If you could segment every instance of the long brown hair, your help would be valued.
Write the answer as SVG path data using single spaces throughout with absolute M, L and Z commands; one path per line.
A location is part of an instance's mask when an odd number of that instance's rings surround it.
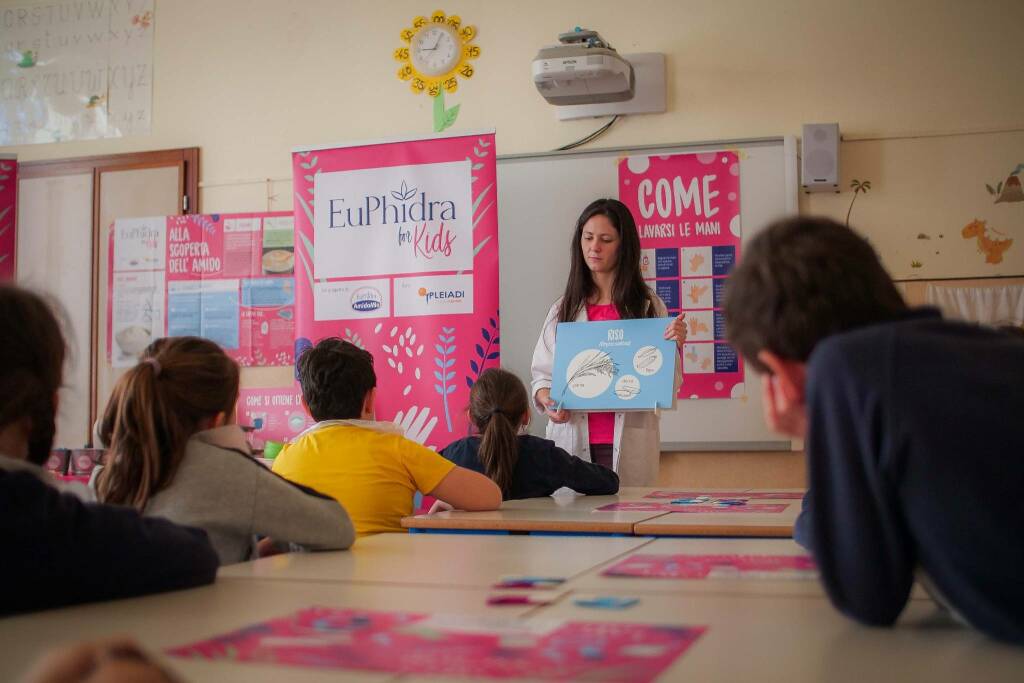
M 594 201 L 585 208 L 578 218 L 570 247 L 571 266 L 559 311 L 558 322 L 572 322 L 591 296 L 597 292 L 591 272 L 584 259 L 581 244 L 583 228 L 593 216 L 602 215 L 608 218 L 620 237 L 612 296 L 612 300 L 623 319 L 655 317 L 656 313 L 651 305 L 651 292 L 641 277 L 640 264 L 640 241 L 634 218 L 628 208 L 619 200 L 603 198 Z
M 516 375 L 498 368 L 491 368 L 484 371 L 470 389 L 469 416 L 481 435 L 481 441 L 478 452 L 485 474 L 497 484 L 507 499 L 510 492 L 513 474 L 519 457 L 519 448 L 517 433 L 523 417 L 528 414 L 529 408 L 526 388 Z
M 27 440 L 27 458 L 33 463 L 42 465 L 49 456 L 56 430 L 56 395 L 61 386 L 63 367 L 67 353 L 67 349 L 59 318 L 64 319 L 63 311 L 59 306 L 30 291 L 8 284 L 0 285 L 0 319 L 4 324 L 4 332 L 0 339 L 0 388 L 0 429 L 27 418 L 29 425 Z M 6 453 L 13 457 L 21 457 L 16 453 Z
M 170 484 L 183 457 L 188 439 L 200 429 L 200 423 L 223 413 L 229 415 L 234 411 L 239 389 L 239 371 L 237 365 L 213 342 L 195 337 L 176 337 L 151 346 L 141 362 L 121 377 L 112 394 L 101 430 L 109 441 L 108 462 L 97 482 L 98 497 L 103 502 L 144 508 L 151 497 Z

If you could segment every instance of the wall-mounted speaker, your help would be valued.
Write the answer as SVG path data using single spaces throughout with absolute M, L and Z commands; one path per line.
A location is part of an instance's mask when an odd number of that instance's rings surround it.
M 839 192 L 840 172 L 840 135 L 838 122 L 829 124 L 804 124 L 802 128 L 801 187 L 806 192 Z

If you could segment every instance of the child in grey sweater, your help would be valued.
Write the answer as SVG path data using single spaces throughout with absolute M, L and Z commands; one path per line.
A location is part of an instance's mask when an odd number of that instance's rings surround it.
M 215 343 L 195 337 L 167 338 L 151 345 L 140 363 L 121 378 L 113 393 L 99 431 L 109 447 L 106 467 L 94 478 L 99 501 L 136 507 L 148 516 L 158 516 L 205 530 L 224 565 L 256 556 L 256 536 L 266 536 L 276 544 L 294 544 L 311 549 L 348 549 L 356 536 L 346 511 L 333 499 L 283 479 L 252 459 L 242 428 L 233 423 L 239 383 L 239 368 Z

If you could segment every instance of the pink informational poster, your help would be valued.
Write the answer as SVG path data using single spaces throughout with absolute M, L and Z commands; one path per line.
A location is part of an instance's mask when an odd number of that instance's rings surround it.
M 682 348 L 683 380 L 679 393 L 679 398 L 728 398 L 742 395 L 743 362 L 726 340 L 721 306 L 726 277 L 739 258 L 741 238 L 740 193 L 740 161 L 736 152 L 712 151 L 703 153 L 656 156 L 630 156 L 619 161 L 619 198 L 634 214 L 641 240 L 641 267 L 643 276 L 666 304 L 671 314 L 686 313 L 687 341 Z
M 284 443 L 288 442 L 314 423 L 302 406 L 301 391 L 297 383 L 290 387 L 274 388 L 241 388 L 237 408 L 237 420 L 239 424 L 254 427 L 253 436 L 260 441 L 272 440 Z
M 340 337 L 372 353 L 377 377 L 376 418 L 403 424 L 407 437 L 438 449 L 467 434 L 465 411 L 470 386 L 484 369 L 499 364 L 497 196 L 494 135 L 490 133 L 343 146 L 298 152 L 293 155 L 296 239 L 296 354 L 325 337 Z
M 0 155 L 0 282 L 9 282 L 15 280 L 16 268 L 17 240 L 17 212 L 16 208 L 18 185 L 18 166 L 16 158 L 10 155 Z
M 638 554 L 629 557 L 602 571 L 603 576 L 646 578 L 687 579 L 755 578 L 774 579 L 815 579 L 819 575 L 812 557 L 805 555 L 706 555 L 674 554 L 670 555 Z
M 216 342 L 242 366 L 287 366 L 294 362 L 294 241 L 293 216 L 288 212 L 220 214 L 118 219 L 112 228 L 109 241 L 108 298 L 108 355 L 114 368 L 134 365 L 144 347 L 161 336 L 201 336 Z
M 649 512 L 715 513 L 778 513 L 785 510 L 790 504 L 739 504 L 719 505 L 710 501 L 706 503 L 692 504 L 688 503 L 664 503 L 624 502 L 608 504 L 594 509 L 594 511 Z
M 473 679 L 586 680 L 641 683 L 654 680 L 702 636 L 706 629 L 702 627 L 596 622 L 579 622 L 503 619 L 311 607 L 286 617 L 246 627 L 232 633 L 168 650 L 172 656 L 310 668 L 364 671 Z

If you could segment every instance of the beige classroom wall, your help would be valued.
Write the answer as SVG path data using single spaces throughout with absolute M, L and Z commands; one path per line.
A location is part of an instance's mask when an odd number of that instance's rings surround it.
M 806 488 L 806 473 L 805 456 L 802 451 L 790 452 L 668 452 L 662 454 L 658 485 L 669 487 L 746 488 Z
M 152 135 L 129 138 L 7 148 L 26 160 L 199 145 L 202 149 L 202 178 L 206 183 L 290 176 L 290 150 L 298 146 L 431 132 L 431 104 L 397 79 L 392 51 L 401 44 L 399 33 L 416 16 L 440 8 L 476 26 L 481 53 L 475 74 L 447 102 L 462 105 L 455 129 L 497 128 L 499 153 L 543 152 L 580 137 L 595 128 L 595 121 L 560 122 L 531 84 L 530 63 L 538 48 L 555 41 L 557 33 L 579 25 L 597 29 L 620 51 L 665 52 L 668 72 L 668 113 L 622 119 L 598 144 L 614 146 L 799 133 L 804 122 L 839 121 L 847 137 L 879 137 L 1024 128 L 1024 88 L 1020 88 L 1020 39 L 1024 5 L 1016 0 L 863 0 L 635 0 L 553 0 L 414 2 L 403 0 L 156 0 Z M 204 211 L 266 209 L 266 187 L 207 187 L 203 197 Z M 276 183 L 274 209 L 291 208 L 287 182 Z M 0 0 L 0 7 L 23 4 L 25 0 Z
M 417 2 L 402 0 L 156 0 L 152 134 L 131 138 L 2 148 L 17 153 L 22 161 L 191 146 L 202 147 L 203 211 L 291 210 L 290 152 L 296 146 L 431 133 L 431 103 L 398 80 L 392 51 L 400 45 L 399 33 L 416 16 L 439 8 L 477 27 L 482 56 L 476 61 L 477 72 L 446 103 L 462 106 L 455 130 L 496 128 L 499 154 L 546 151 L 590 133 L 599 121 L 560 122 L 532 85 L 529 65 L 537 49 L 576 25 L 597 29 L 621 52 L 665 52 L 668 76 L 667 113 L 620 120 L 597 145 L 624 146 L 800 133 L 801 123 L 839 121 L 846 140 L 906 140 L 921 136 L 1024 130 L 1024 87 L 1020 87 L 1023 4 L 1017 0 L 958 1 L 954 0 L 634 0 L 552 0 Z M 715 486 L 802 485 L 803 467 L 801 453 L 665 454 L 662 483 Z M 802 208 L 843 216 L 846 201 L 802 200 Z M 0 7 L 24 4 L 21 0 L 0 0 Z M 913 167 L 903 155 L 900 167 Z

